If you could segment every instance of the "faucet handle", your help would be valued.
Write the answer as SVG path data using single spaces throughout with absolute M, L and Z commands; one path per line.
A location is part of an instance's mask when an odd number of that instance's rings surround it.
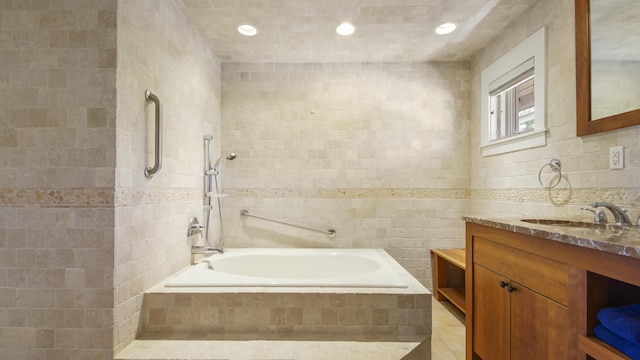
M 199 233 L 201 238 L 203 237 L 204 225 L 200 224 L 197 218 L 195 217 L 193 218 L 192 218 L 189 224 L 187 236 L 191 236 L 195 234 Z
M 608 220 L 604 211 L 599 209 L 583 208 L 579 208 L 579 210 L 588 211 L 593 213 L 594 215 L 594 223 L 599 224 L 603 224 L 608 222 Z
M 188 235 L 190 236 L 196 233 L 200 233 L 202 237 L 202 232 L 204 229 L 204 225 L 196 224 L 189 226 L 189 233 Z

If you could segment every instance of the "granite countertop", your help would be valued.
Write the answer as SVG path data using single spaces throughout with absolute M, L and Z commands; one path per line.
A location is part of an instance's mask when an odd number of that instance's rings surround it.
M 636 258 L 640 258 L 640 226 L 620 226 L 609 224 L 590 224 L 578 219 L 550 219 L 559 222 L 570 222 L 575 223 L 564 225 L 552 224 L 548 225 L 522 221 L 524 218 L 496 218 L 481 216 L 462 216 L 464 221 L 490 227 L 533 236 L 587 248 Z M 583 223 L 585 227 L 577 226 Z

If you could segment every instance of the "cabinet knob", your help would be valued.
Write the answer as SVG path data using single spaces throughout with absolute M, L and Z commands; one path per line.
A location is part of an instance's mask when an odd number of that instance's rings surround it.
M 501 288 L 507 288 L 507 291 L 511 293 L 517 290 L 508 283 L 504 281 L 500 281 L 499 284 Z

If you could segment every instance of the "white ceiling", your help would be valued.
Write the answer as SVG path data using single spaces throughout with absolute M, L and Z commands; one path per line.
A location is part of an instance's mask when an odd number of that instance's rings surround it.
M 469 60 L 471 56 L 484 47 L 508 25 L 515 21 L 540 0 L 175 0 L 190 20 L 203 36 L 222 62 L 283 62 L 287 63 L 322 62 L 363 62 L 450 61 Z M 348 38 L 335 34 L 335 28 L 346 20 L 358 27 L 356 33 Z M 458 24 L 458 30 L 451 34 L 442 36 L 434 33 L 435 27 L 445 22 L 454 22 Z M 258 36 L 244 37 L 237 32 L 237 26 L 248 22 L 259 29 Z

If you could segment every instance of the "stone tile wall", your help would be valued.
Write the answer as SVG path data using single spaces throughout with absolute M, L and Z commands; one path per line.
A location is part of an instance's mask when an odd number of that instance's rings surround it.
M 225 243 L 226 247 L 325 247 L 384 248 L 427 287 L 431 286 L 429 248 L 463 246 L 463 224 L 461 217 L 466 211 L 470 165 L 468 157 L 470 76 L 469 63 L 443 63 L 255 64 L 223 64 L 222 77 L 223 93 L 222 152 L 236 152 L 238 159 L 226 163 L 221 175 L 223 192 L 230 196 L 222 199 Z M 261 220 L 239 217 L 242 208 L 256 214 L 306 226 L 337 231 L 336 238 Z
M 17 360 L 48 359 L 111 359 L 113 344 L 113 273 L 114 201 L 116 101 L 116 0 L 56 1 L 0 1 L 0 358 Z
M 574 0 L 541 0 L 521 21 L 507 29 L 504 34 L 477 55 L 472 62 L 472 91 L 471 108 L 474 115 L 480 111 L 480 72 L 543 26 L 547 26 L 547 146 L 506 154 L 482 158 L 480 154 L 479 119 L 472 122 L 471 149 L 471 189 L 472 199 L 470 213 L 509 216 L 519 215 L 530 216 L 582 218 L 591 222 L 592 214 L 578 209 L 595 201 L 608 201 L 628 208 L 633 221 L 640 214 L 639 173 L 640 155 L 638 126 L 582 137 L 576 137 L 575 38 Z M 558 187 L 550 191 L 542 188 L 538 180 L 538 171 L 554 157 L 559 158 L 562 162 L 563 177 Z M 625 170 L 608 170 L 608 147 L 625 146 Z M 551 181 L 551 172 L 543 171 L 543 181 Z
M 117 172 L 115 182 L 115 309 L 114 314 L 115 332 L 114 347 L 116 353 L 135 338 L 141 308 L 143 291 L 189 264 L 191 240 L 187 238 L 187 228 L 191 217 L 198 217 L 202 223 L 202 177 L 204 164 L 203 135 L 214 135 L 213 147 L 218 155 L 220 143 L 220 62 L 191 25 L 174 0 L 119 0 L 118 5 L 118 55 Z M 146 101 L 144 95 L 147 89 L 153 89 L 160 98 L 163 109 L 163 165 L 161 170 L 150 179 L 145 178 L 143 170 L 153 165 L 154 129 L 154 104 Z
M 429 288 L 431 283 L 429 248 L 463 246 L 462 214 L 581 216 L 577 208 L 597 199 L 630 207 L 633 220 L 640 212 L 637 207 L 640 157 L 637 126 L 580 138 L 575 137 L 574 0 L 541 0 L 529 14 L 468 63 L 228 64 L 222 66 L 172 1 L 133 0 L 49 1 L 0 1 L 0 353 L 14 359 L 109 359 L 134 338 L 144 290 L 188 263 L 189 240 L 185 230 L 191 216 L 201 216 L 202 134 L 213 134 L 215 148 L 238 153 L 238 159 L 224 164 L 222 179 L 226 246 L 321 247 L 384 247 Z M 548 26 L 548 146 L 482 159 L 478 146 L 479 79 L 481 70 L 542 26 Z M 148 87 L 156 90 L 165 103 L 165 159 L 163 171 L 149 181 L 141 173 L 152 162 L 152 111 L 143 94 Z M 334 238 L 239 216 L 243 208 L 262 215 L 315 227 L 335 228 L 339 234 Z M 553 156 L 562 159 L 564 176 L 559 187 L 550 192 L 538 186 L 537 171 Z M 615 172 L 607 169 L 608 146 L 625 145 L 626 169 Z

